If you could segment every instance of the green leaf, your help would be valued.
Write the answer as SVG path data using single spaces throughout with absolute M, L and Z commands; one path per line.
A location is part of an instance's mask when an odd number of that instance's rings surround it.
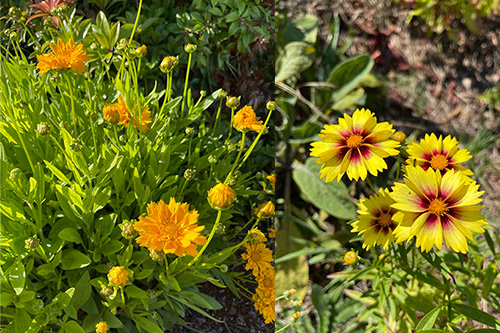
M 175 290 L 177 291 L 181 291 L 181 289 L 177 280 L 172 276 L 166 276 L 167 280 L 170 286 L 171 287 Z
M 358 102 L 365 94 L 365 90 L 362 88 L 358 88 L 350 92 L 340 100 L 333 104 L 331 108 L 334 110 L 343 110 L 348 108 L 352 106 Z
M 349 220 L 355 217 L 356 213 L 356 209 L 350 198 L 348 191 L 344 183 L 334 181 L 327 184 L 324 180 L 320 179 L 320 165 L 316 163 L 317 158 L 308 158 L 305 164 L 294 163 L 293 178 L 300 189 L 305 200 L 311 203 L 317 207 L 324 210 L 331 215 L 342 219 Z
M 339 88 L 334 95 L 334 102 L 338 102 L 351 91 L 356 88 L 366 75 L 369 74 L 374 64 L 373 59 L 367 55 L 358 55 L 342 62 L 335 67 L 329 77 L 328 82 L 335 84 Z
M 0 306 L 5 307 L 9 305 L 12 301 L 14 297 L 14 295 L 9 293 L 3 292 L 1 293 L 0 294 Z
M 64 183 L 69 184 L 71 184 L 70 180 L 57 168 L 49 162 L 44 160 L 44 162 L 50 170 L 58 179 Z
M 71 270 L 80 268 L 88 266 L 91 262 L 90 258 L 79 251 L 77 250 L 70 250 L 63 253 L 63 256 L 61 260 L 62 268 L 65 270 Z
M 79 233 L 75 229 L 71 228 L 65 228 L 58 233 L 58 237 L 66 241 L 67 241 L 80 244 L 82 243 L 82 239 Z
M 285 27 L 282 32 L 283 40 L 283 46 L 291 42 L 297 42 L 295 41 L 311 43 L 309 44 L 313 45 L 316 43 L 318 31 L 318 17 L 311 15 L 305 15 Z
M 140 327 L 149 333 L 163 333 L 163 330 L 156 324 L 152 321 L 144 317 L 138 316 L 133 317 L 133 318 L 137 326 Z
M 278 60 L 279 67 L 275 78 L 275 82 L 281 82 L 291 77 L 300 73 L 308 68 L 312 65 L 314 58 L 315 48 L 310 45 L 310 44 L 302 42 L 293 42 L 286 45 L 284 51 L 283 55 L 279 61 Z
M 147 299 L 148 297 L 147 292 L 142 289 L 141 289 L 134 285 L 129 285 L 131 286 L 127 286 L 124 290 L 128 297 L 133 298 L 143 299 Z
M 64 328 L 67 333 L 85 333 L 85 332 L 81 326 L 75 321 L 69 321 L 64 324 Z
M 32 321 L 30 316 L 29 315 L 24 309 L 16 308 L 15 312 L 14 325 L 14 332 L 17 333 L 25 333 L 27 332 Z
M 441 311 L 441 307 L 438 307 L 428 312 L 419 322 L 416 327 L 417 330 L 432 329 Z
M 24 289 L 25 283 L 26 274 L 25 272 L 25 268 L 22 262 L 19 260 L 13 267 L 8 276 L 8 278 L 16 294 L 17 295 L 21 294 Z
M 496 320 L 493 316 L 476 308 L 463 304 L 453 304 L 452 307 L 458 312 L 475 321 L 482 323 L 491 327 L 495 327 L 496 324 L 500 324 L 500 322 Z
M 124 247 L 124 245 L 121 241 L 117 240 L 111 240 L 105 244 L 102 248 L 102 251 L 103 255 L 108 256 L 118 252 L 120 250 Z
M 90 283 L 90 279 L 89 272 L 90 271 L 86 270 L 82 277 L 79 280 L 75 286 L 75 292 L 70 304 L 70 306 L 73 306 L 75 310 L 78 310 L 81 306 L 85 304 L 90 297 L 92 293 L 92 289 Z

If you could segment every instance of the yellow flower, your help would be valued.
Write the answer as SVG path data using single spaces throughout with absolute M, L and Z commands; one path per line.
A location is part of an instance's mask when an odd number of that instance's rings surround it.
M 274 191 L 275 189 L 275 174 L 273 174 L 266 177 L 266 178 L 270 180 L 271 182 L 271 184 Z
M 207 238 L 199 233 L 205 228 L 197 225 L 199 215 L 196 210 L 189 211 L 189 203 L 177 203 L 174 198 L 170 198 L 168 206 L 162 199 L 157 203 L 152 202 L 148 205 L 147 210 L 148 215 L 145 217 L 139 217 L 139 221 L 134 223 L 135 228 L 139 233 L 139 237 L 135 240 L 139 245 L 147 248 L 150 250 L 162 251 L 166 254 L 173 253 L 181 258 L 187 254 L 191 256 L 195 256 L 199 253 L 195 244 L 204 245 Z
M 397 225 L 392 218 L 397 211 L 390 206 L 395 202 L 389 195 L 389 189 L 380 189 L 379 193 L 360 200 L 358 204 L 359 208 L 358 213 L 358 220 L 352 223 L 352 228 L 351 232 L 356 232 L 365 238 L 363 245 L 368 251 L 372 246 L 381 245 L 384 249 L 388 248 L 389 244 L 393 242 L 395 238 L 393 232 Z
M 123 125 L 128 126 L 131 119 L 131 114 L 128 108 L 127 107 L 126 103 L 122 96 L 118 96 L 118 101 L 115 105 L 120 115 L 120 120 L 118 124 L 119 125 Z
M 266 324 L 274 322 L 275 318 L 275 271 L 274 267 L 270 266 L 263 270 L 262 270 L 257 278 L 258 286 L 252 298 L 254 301 L 254 305 L 257 310 L 261 313 L 264 319 Z
M 246 270 L 253 270 L 254 276 L 258 276 L 262 270 L 263 272 L 270 267 L 273 260 L 273 254 L 271 250 L 267 248 L 264 243 L 255 244 L 245 243 L 246 253 L 242 253 L 242 258 L 247 262 L 246 267 L 245 265 Z
M 110 283 L 121 288 L 129 283 L 129 273 L 125 267 L 121 266 L 116 266 L 112 268 L 111 269 L 108 274 L 108 279 Z
M 250 237 L 253 243 L 255 244 L 259 243 L 263 243 L 267 241 L 267 239 L 263 233 L 258 229 L 252 229 L 250 232 Z
M 100 321 L 102 322 L 97 323 L 96 328 L 96 333 L 106 333 L 109 329 L 110 328 L 108 324 L 106 322 Z
M 421 247 L 422 251 L 429 252 L 435 244 L 438 249 L 442 249 L 443 241 L 456 252 L 466 253 L 468 249 L 467 239 L 473 240 L 472 232 L 484 233 L 483 226 L 487 224 L 483 215 L 478 212 L 483 207 L 477 205 L 483 200 L 479 198 L 484 192 L 478 190 L 480 186 L 458 171 L 451 170 L 442 175 L 440 170 L 427 169 L 426 171 L 420 167 L 407 166 L 404 183 L 396 183 L 392 189 L 393 191 L 390 195 L 395 202 L 391 207 L 400 211 L 393 216 L 394 221 L 399 223 L 394 232 L 397 242 L 409 240 L 416 236 L 416 247 Z
M 236 192 L 228 186 L 222 183 L 219 183 L 209 190 L 208 194 L 208 198 L 209 202 L 213 208 L 218 209 L 222 209 L 230 207 L 236 199 Z
M 103 113 L 104 119 L 108 122 L 112 124 L 118 123 L 120 120 L 120 112 L 119 108 L 118 103 L 114 103 L 112 104 L 106 104 L 104 108 L 103 109 Z
M 254 209 L 254 213 L 257 218 L 260 219 L 265 219 L 269 218 L 273 216 L 275 212 L 275 207 L 272 201 L 268 201 L 267 203 L 262 204 L 258 207 Z
M 273 228 L 269 228 L 267 229 L 269 234 L 267 235 L 271 238 L 275 238 L 275 229 Z
M 263 127 L 263 122 L 257 119 L 254 111 L 251 106 L 245 106 L 237 112 L 234 116 L 233 121 L 233 125 L 235 129 L 241 132 L 251 131 L 260 132 Z
M 351 250 L 351 251 L 346 252 L 344 256 L 344 261 L 346 265 L 352 265 L 356 264 L 358 260 L 358 256 L 357 256 L 356 252 Z
M 85 62 L 90 60 L 90 58 L 83 50 L 83 45 L 81 44 L 75 45 L 72 38 L 66 44 L 60 39 L 57 44 L 51 44 L 50 47 L 53 53 L 48 53 L 37 56 L 38 61 L 37 67 L 41 75 L 52 69 L 73 69 L 77 74 L 82 75 L 86 68 Z
M 318 158 L 317 163 L 323 163 L 320 172 L 321 178 L 326 177 L 326 182 L 330 182 L 337 178 L 338 183 L 346 172 L 350 180 L 366 179 L 368 172 L 375 176 L 387 167 L 384 158 L 398 154 L 399 142 L 388 139 L 395 131 L 388 122 L 378 123 L 376 118 L 370 110 L 361 109 L 355 111 L 352 117 L 345 113 L 344 118 L 339 118 L 339 124 L 333 125 L 326 125 L 319 135 L 322 141 L 312 143 L 311 155 Z
M 298 311 L 296 311 L 293 315 L 294 320 L 296 321 L 299 317 L 300 312 Z
M 407 137 L 405 133 L 401 131 L 397 131 L 397 132 L 393 134 L 393 140 L 397 141 L 398 142 L 404 142 L 406 140 L 406 136 Z
M 447 171 L 453 169 L 458 171 L 462 171 L 465 175 L 469 176 L 473 174 L 472 171 L 459 164 L 466 162 L 472 157 L 469 153 L 467 149 L 459 149 L 459 145 L 457 140 L 449 135 L 443 139 L 441 134 L 438 139 L 435 133 L 425 135 L 424 139 L 421 139 L 419 143 L 414 142 L 408 146 L 407 150 L 409 157 L 406 162 L 410 165 L 416 165 L 421 166 L 425 171 L 429 168 L 440 171 L 442 176 Z
M 135 119 L 133 123 L 133 124 L 135 128 L 140 130 L 144 133 L 148 131 L 150 129 L 150 125 L 152 122 L 151 117 L 151 113 L 148 106 L 146 105 L 143 110 L 141 114 L 141 118 L 139 119 Z
M 162 60 L 162 61 L 160 65 L 160 70 L 165 73 L 168 72 L 170 72 L 178 63 L 179 62 L 178 57 L 168 56 Z
M 147 51 L 147 48 L 144 44 L 142 45 L 136 49 L 136 54 L 140 57 L 144 56 L 145 55 Z

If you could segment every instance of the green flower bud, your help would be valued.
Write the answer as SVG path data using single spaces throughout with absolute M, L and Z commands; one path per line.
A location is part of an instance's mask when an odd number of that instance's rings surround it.
M 228 185 L 232 186 L 236 184 L 236 178 L 233 176 L 232 176 L 228 178 L 227 183 Z
M 185 134 L 189 136 L 194 135 L 196 131 L 195 130 L 193 127 L 187 127 L 185 130 Z
M 147 293 L 148 298 L 155 298 L 155 291 L 153 289 L 149 289 L 148 288 Z
M 178 65 L 179 62 L 178 57 L 170 56 L 166 56 L 162 61 L 160 65 L 160 70 L 164 73 L 170 72 L 174 67 Z
M 273 111 L 271 110 L 275 110 L 275 102 L 273 101 L 268 101 L 266 105 L 266 107 L 267 109 Z
M 51 129 L 50 125 L 45 122 L 38 123 L 36 131 L 39 136 L 46 136 L 50 134 L 51 130 Z
M 196 177 L 196 173 L 195 171 L 191 169 L 187 169 L 184 173 L 184 177 L 188 180 L 192 180 Z
M 150 252 L 150 256 L 152 260 L 157 261 L 163 260 L 163 259 L 165 255 L 163 251 L 151 250 Z
M 70 144 L 70 149 L 74 152 L 80 152 L 82 149 L 84 144 L 83 141 L 82 141 L 78 139 L 74 139 Z
M 9 10 L 9 16 L 16 16 L 18 12 L 18 8 L 16 7 L 10 7 Z
M 229 141 L 226 146 L 226 149 L 230 152 L 234 151 L 236 148 L 235 144 L 231 141 Z
M 25 248 L 31 250 L 32 250 L 36 249 L 39 245 L 39 240 L 35 237 L 31 237 L 25 240 Z
M 232 109 L 233 109 L 237 108 L 240 104 L 240 97 L 228 97 L 226 101 L 226 106 Z
M 208 158 L 208 162 L 211 164 L 213 164 L 217 163 L 217 159 L 214 155 L 210 155 Z
M 60 78 L 60 74 L 56 72 L 57 73 L 52 74 L 50 78 L 51 81 L 54 82 L 58 82 Z
M 221 234 L 225 233 L 226 229 L 226 226 L 223 224 L 219 224 L 216 229 L 216 232 L 219 234 Z
M 197 48 L 198 47 L 194 44 L 187 44 L 184 48 L 186 52 L 191 53 L 195 52 Z
M 205 90 L 201 90 L 200 92 L 200 96 L 203 97 L 205 97 L 207 93 Z
M 227 96 L 227 92 L 223 90 L 222 90 L 219 95 L 219 98 L 222 99 L 226 98 Z
M 134 227 L 134 223 L 126 220 L 121 224 L 119 226 L 122 232 L 123 233 L 121 233 L 124 238 L 130 239 L 134 238 L 137 233 L 137 232 Z
M 9 177 L 10 180 L 14 182 L 18 181 L 23 175 L 22 171 L 18 168 L 15 168 L 11 170 Z
M 44 306 L 44 302 L 40 299 L 38 299 L 33 302 L 32 307 L 33 311 L 37 312 L 41 310 Z
M 221 272 L 225 273 L 226 272 L 228 271 L 228 266 L 226 264 L 222 264 L 221 266 L 220 264 L 220 268 Z
M 104 285 L 106 286 L 103 286 L 100 292 L 104 297 L 110 297 L 113 293 L 114 292 L 112 288 L 108 286 Z

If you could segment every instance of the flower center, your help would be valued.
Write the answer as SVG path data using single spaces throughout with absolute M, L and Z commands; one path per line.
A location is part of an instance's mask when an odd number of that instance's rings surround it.
M 440 154 L 432 156 L 430 163 L 430 164 L 433 169 L 437 169 L 442 170 L 448 166 L 448 160 L 445 155 Z
M 429 212 L 436 215 L 441 215 L 447 211 L 446 205 L 444 201 L 441 199 L 435 199 L 431 201 L 429 206 L 428 209 Z
M 362 145 L 363 140 L 362 136 L 361 136 L 357 134 L 352 134 L 346 141 L 347 147 L 350 148 L 356 148 Z
M 388 227 L 392 225 L 392 215 L 388 213 L 384 213 L 379 217 L 378 221 L 379 225 L 383 227 Z

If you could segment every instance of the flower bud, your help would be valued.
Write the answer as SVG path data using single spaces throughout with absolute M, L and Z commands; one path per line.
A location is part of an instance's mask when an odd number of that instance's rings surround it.
M 275 110 L 275 102 L 273 101 L 268 101 L 266 105 L 266 108 L 271 111 Z
M 226 98 L 227 96 L 227 92 L 223 90 L 222 89 L 219 95 L 219 98 L 222 99 Z
M 35 237 L 31 237 L 25 240 L 25 248 L 29 250 L 33 250 L 37 248 L 39 245 L 39 240 Z
M 138 57 L 141 57 L 145 55 L 147 51 L 147 47 L 144 45 L 142 45 L 136 49 L 135 52 Z
M 299 311 L 296 311 L 293 315 L 293 317 L 295 321 L 299 318 L 299 313 L 300 315 Z
M 219 234 L 221 234 L 225 233 L 226 229 L 226 226 L 223 224 L 219 224 L 216 229 L 216 232 Z
M 196 176 L 196 172 L 192 169 L 186 169 L 184 173 L 184 178 L 188 180 L 193 180 Z
M 152 298 L 151 299 L 155 298 L 156 294 L 155 296 L 155 290 L 151 289 L 149 289 L 148 288 L 147 293 L 148 298 Z
M 224 273 L 228 271 L 228 266 L 225 264 L 221 264 L 220 267 L 220 271 Z
M 70 144 L 70 149 L 74 152 L 80 152 L 82 150 L 84 143 L 79 139 L 74 139 Z
M 123 287 L 129 283 L 129 273 L 127 269 L 125 267 L 121 266 L 116 266 L 112 268 L 111 268 L 108 274 L 108 279 L 110 283 L 118 287 Z
M 37 312 L 41 310 L 44 306 L 44 304 L 43 300 L 39 299 L 38 299 L 33 302 L 32 307 L 33 311 Z
M 51 128 L 49 124 L 45 122 L 38 123 L 36 131 L 39 136 L 45 136 L 50 134 Z
M 23 172 L 18 168 L 13 168 L 10 173 L 9 178 L 11 181 L 16 182 L 21 179 L 22 175 L 23 177 Z
M 119 226 L 122 232 L 123 233 L 121 233 L 124 238 L 131 239 L 137 234 L 137 232 L 134 227 L 134 223 L 126 220 L 121 224 Z
M 111 287 L 104 285 L 106 286 L 103 286 L 100 292 L 104 297 L 108 298 L 108 297 L 112 296 L 113 292 L 113 289 Z
M 406 135 L 405 133 L 401 131 L 398 131 L 393 134 L 393 140 L 394 140 L 398 142 L 404 142 L 406 139 Z
M 236 178 L 234 176 L 230 176 L 227 180 L 228 185 L 234 186 L 236 183 Z
M 18 12 L 18 8 L 16 7 L 10 7 L 9 10 L 9 16 L 16 16 Z
M 179 62 L 178 57 L 170 56 L 166 56 L 162 61 L 160 65 L 160 70 L 164 73 L 170 72 L 174 67 L 178 65 Z
M 185 134 L 189 136 L 194 135 L 196 131 L 193 127 L 187 127 L 185 130 Z
M 219 183 L 209 190 L 208 195 L 208 200 L 212 208 L 219 210 L 229 208 L 233 204 L 236 199 L 236 192 L 228 186 L 222 183 Z
M 228 97 L 226 101 L 226 106 L 232 109 L 236 109 L 240 104 L 240 97 Z
M 26 21 L 26 17 L 23 16 L 19 18 L 19 21 L 23 23 L 27 22 Z
M 236 148 L 235 144 L 231 141 L 229 141 L 226 146 L 226 149 L 230 152 L 234 151 Z
M 62 128 L 63 128 L 68 131 L 70 128 L 69 124 L 66 122 L 62 122 L 58 125 Z
M 275 207 L 272 201 L 268 201 L 267 203 L 262 204 L 258 207 L 254 209 L 254 215 L 259 219 L 265 219 L 269 218 L 273 216 L 275 212 Z
M 201 90 L 200 92 L 200 96 L 203 97 L 205 97 L 207 93 L 205 90 Z
M 258 229 L 253 229 L 248 233 L 250 233 L 250 237 L 252 241 L 254 244 L 263 243 L 267 241 L 267 239 L 263 233 Z
M 209 155 L 208 160 L 208 161 L 210 164 L 214 164 L 217 163 L 217 158 L 213 155 Z
M 157 261 L 163 260 L 164 256 L 165 256 L 164 252 L 160 250 L 161 251 L 155 250 L 151 250 L 150 252 L 150 256 L 152 260 Z
M 355 251 L 351 250 L 351 251 L 346 252 L 344 256 L 344 261 L 346 265 L 353 265 L 357 263 L 358 259 L 357 253 Z
M 192 53 L 196 51 L 197 47 L 195 44 L 187 44 L 184 48 L 185 51 L 189 53 Z
M 95 42 L 94 42 L 90 45 L 90 49 L 95 50 L 97 50 L 98 46 L 99 45 Z

